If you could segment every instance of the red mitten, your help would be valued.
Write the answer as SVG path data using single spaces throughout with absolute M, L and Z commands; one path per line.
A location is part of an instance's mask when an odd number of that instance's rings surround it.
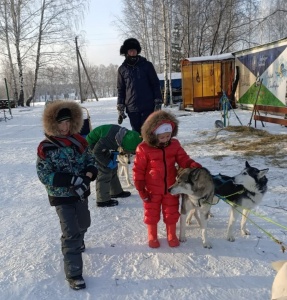
M 141 180 L 138 180 L 134 181 L 135 186 L 138 191 L 141 198 L 144 202 L 149 202 L 150 200 L 149 195 L 145 188 L 145 181 Z
M 144 191 L 139 191 L 139 194 L 141 198 L 144 202 L 149 202 L 150 200 L 148 193 L 146 190 L 142 190 Z
M 202 165 L 194 161 L 190 164 L 190 166 L 188 167 L 193 168 L 202 168 Z

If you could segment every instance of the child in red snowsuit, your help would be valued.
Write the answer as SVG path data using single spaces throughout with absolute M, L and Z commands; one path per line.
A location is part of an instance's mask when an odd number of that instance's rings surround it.
M 148 243 L 150 248 L 156 248 L 160 246 L 157 236 L 157 224 L 160 219 L 161 208 L 162 208 L 163 220 L 166 225 L 168 243 L 170 247 L 175 247 L 179 246 L 179 241 L 176 235 L 176 224 L 180 216 L 179 209 L 179 195 L 172 195 L 168 192 L 168 188 L 175 182 L 177 171 L 176 164 L 181 168 L 199 168 L 202 166 L 189 157 L 179 142 L 175 137 L 178 131 L 178 120 L 171 114 L 164 111 L 156 111 L 150 115 L 143 125 L 141 132 L 144 141 L 137 146 L 133 170 L 133 174 L 135 186 L 143 202 L 144 210 L 144 223 L 147 224 L 148 234 Z

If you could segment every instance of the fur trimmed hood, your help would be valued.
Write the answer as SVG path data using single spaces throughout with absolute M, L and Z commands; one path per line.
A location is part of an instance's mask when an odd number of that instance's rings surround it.
M 178 131 L 178 123 L 179 123 L 175 116 L 168 112 L 161 110 L 152 113 L 146 120 L 141 129 L 141 132 L 143 140 L 150 146 L 155 147 L 157 144 L 157 140 L 156 135 L 154 132 L 161 124 L 166 123 L 170 123 L 172 126 L 172 132 L 171 137 L 175 137 L 177 135 Z
M 81 106 L 76 102 L 74 101 L 56 100 L 46 105 L 44 110 L 42 120 L 44 131 L 47 135 L 52 136 L 59 136 L 60 134 L 58 131 L 58 123 L 56 120 L 58 113 L 61 109 L 66 108 L 70 109 L 71 113 L 71 117 L 70 122 L 71 123 L 70 130 L 71 135 L 79 133 L 83 125 L 83 114 Z

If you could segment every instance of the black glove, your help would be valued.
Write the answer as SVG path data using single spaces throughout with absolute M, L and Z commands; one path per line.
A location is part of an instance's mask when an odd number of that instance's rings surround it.
M 117 105 L 118 115 L 119 113 L 118 119 L 118 123 L 119 125 L 122 124 L 124 118 L 125 119 L 127 117 L 125 113 L 125 105 L 123 104 L 119 104 Z
M 154 100 L 155 104 L 154 111 L 162 110 L 161 109 L 162 103 L 163 103 L 162 99 L 156 99 Z
M 84 200 L 84 198 L 83 197 L 85 192 L 89 189 L 91 180 L 88 176 L 84 176 L 84 177 L 77 176 L 78 180 L 80 177 L 82 180 L 82 182 L 80 184 L 75 184 L 73 188 L 73 190 L 78 197 L 82 200 Z M 80 181 L 79 179 L 78 182 Z M 74 177 L 76 177 L 75 175 Z M 77 183 L 77 179 L 76 182 Z
M 123 118 L 120 114 L 118 117 L 118 124 L 121 125 L 123 121 Z
M 88 167 L 81 171 L 83 172 L 80 173 L 86 174 L 88 172 L 92 173 L 91 181 L 93 181 L 97 178 L 98 172 L 97 166 L 95 165 L 89 165 Z

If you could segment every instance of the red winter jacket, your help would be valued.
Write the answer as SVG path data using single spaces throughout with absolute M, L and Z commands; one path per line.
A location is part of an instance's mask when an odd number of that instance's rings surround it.
M 143 142 L 137 147 L 133 170 L 134 180 L 137 188 L 136 181 L 145 181 L 145 189 L 152 194 L 167 194 L 170 186 L 174 184 L 177 173 L 176 163 L 181 168 L 196 167 L 200 167 L 202 166 L 190 158 L 182 147 L 177 139 L 172 138 L 169 145 L 163 148 L 158 148 L 150 146 L 145 142 Z

